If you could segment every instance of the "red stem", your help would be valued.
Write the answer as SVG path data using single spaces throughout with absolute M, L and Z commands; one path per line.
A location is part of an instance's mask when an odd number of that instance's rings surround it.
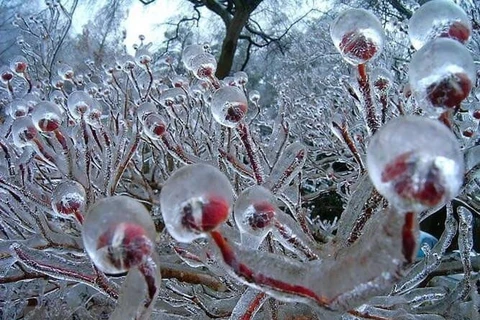
M 221 252 L 224 262 L 230 267 L 236 275 L 251 283 L 272 288 L 280 292 L 310 298 L 317 302 L 319 304 L 326 307 L 331 302 L 324 297 L 319 296 L 310 289 L 299 285 L 293 285 L 280 280 L 275 279 L 261 273 L 257 273 L 248 266 L 239 261 L 233 249 L 220 232 L 215 230 L 210 233 L 215 243 Z
M 367 125 L 372 133 L 373 134 L 379 129 L 379 125 L 375 110 L 375 106 L 373 100 L 367 72 L 365 63 L 358 65 L 359 78 L 358 78 L 359 88 L 363 96 L 365 107 Z
M 254 144 L 249 131 L 248 127 L 245 123 L 241 123 L 237 126 L 237 130 L 244 145 L 247 152 L 248 158 L 249 156 L 250 164 L 254 172 L 254 175 L 258 185 L 263 184 L 264 180 L 262 170 L 259 161 L 258 154 L 254 148 Z

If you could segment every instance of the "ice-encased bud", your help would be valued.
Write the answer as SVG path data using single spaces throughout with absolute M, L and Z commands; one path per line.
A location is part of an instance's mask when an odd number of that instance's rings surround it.
M 248 75 L 246 72 L 242 71 L 237 71 L 239 72 L 235 72 L 234 75 L 235 82 L 242 86 L 246 85 L 248 82 Z
M 64 217 L 78 217 L 84 213 L 86 198 L 86 194 L 85 190 L 81 184 L 75 181 L 71 180 L 67 180 L 60 183 L 56 186 L 52 194 L 51 203 L 54 212 L 58 215 Z
M 151 45 L 146 45 L 148 46 L 142 46 L 141 48 L 137 49 L 135 53 L 135 57 L 136 63 L 140 66 L 145 66 L 151 62 L 152 60 L 152 56 L 149 50 L 149 49 Z
M 391 72 L 384 68 L 376 67 L 378 68 L 373 69 L 370 77 L 374 90 L 378 93 L 385 93 L 389 91 L 393 84 L 393 77 L 391 73 Z
M 149 114 L 153 113 L 157 113 L 157 109 L 155 105 L 153 103 L 149 102 L 145 102 L 141 104 L 140 104 L 137 109 L 137 114 L 138 118 L 143 125 L 144 121 L 144 118 Z
M 439 38 L 430 42 L 414 54 L 411 60 L 409 70 L 409 82 L 417 100 L 420 104 L 424 101 L 435 107 L 455 108 L 469 95 L 476 78 L 474 61 L 468 50 L 457 41 L 445 38 Z
M 13 72 L 7 66 L 3 66 L 1 67 L 0 68 L 0 78 L 1 82 L 6 83 L 10 82 L 13 78 Z
M 351 9 L 343 12 L 335 19 L 330 28 L 330 35 L 335 46 L 339 51 L 347 62 L 353 65 L 363 64 L 379 55 L 382 51 L 385 39 L 384 31 L 378 18 L 369 11 L 362 9 Z
M 94 102 L 90 95 L 83 91 L 74 91 L 68 96 L 67 103 L 68 108 L 72 117 L 78 120 L 85 116 L 91 109 L 94 104 Z
M 114 196 L 99 200 L 89 209 L 83 225 L 82 235 L 84 246 L 89 256 L 97 267 L 104 272 L 111 274 L 116 274 L 125 272 L 131 268 L 137 266 L 145 261 L 152 253 L 154 248 L 156 233 L 154 224 L 148 211 L 141 203 L 134 199 L 126 196 Z
M 15 119 L 12 125 L 12 133 L 13 141 L 16 147 L 21 148 L 31 145 L 33 143 L 32 140 L 35 139 L 38 133 L 32 121 L 31 117 L 28 116 Z
M 192 59 L 196 57 L 197 55 L 205 53 L 203 46 L 194 44 L 186 46 L 182 53 L 182 61 L 185 66 L 188 70 L 192 70 Z
M 190 68 L 194 75 L 199 79 L 210 79 L 214 75 L 217 68 L 217 62 L 214 56 L 208 53 L 203 53 L 195 56 L 190 59 Z
M 98 100 L 92 99 L 93 103 L 90 108 L 90 109 L 86 114 L 85 118 L 85 122 L 91 126 L 97 128 L 101 126 L 101 119 L 103 112 L 103 106 L 97 101 Z
M 39 131 L 46 132 L 50 132 L 58 129 L 62 122 L 62 114 L 63 110 L 56 104 L 52 102 L 46 101 L 48 102 L 42 102 L 37 105 L 35 109 L 32 113 L 32 120 L 35 126 Z
M 470 37 L 472 30 L 472 26 L 469 18 L 463 9 L 450 0 L 432 0 L 422 5 L 413 15 L 410 19 L 409 24 L 408 31 L 411 42 L 414 48 L 418 50 L 431 40 L 442 37 L 454 39 L 463 44 L 467 43 Z
M 232 187 L 226 176 L 215 167 L 205 164 L 194 164 L 183 167 L 175 172 L 166 182 L 161 191 L 160 198 L 160 202 L 162 214 L 166 227 L 171 236 L 180 242 L 188 243 L 198 238 L 205 237 L 207 232 L 211 231 L 223 223 L 229 216 L 233 202 L 233 194 Z
M 214 92 L 211 103 L 211 111 L 214 119 L 223 126 L 234 127 L 245 117 L 248 109 L 248 102 L 246 96 L 240 88 L 228 86 L 227 87 L 223 87 Z
M 385 197 L 393 206 L 405 211 L 420 211 L 442 205 L 456 196 L 462 184 L 464 172 L 464 159 L 458 142 L 453 133 L 443 124 L 437 120 L 415 116 L 394 118 L 381 128 L 372 138 L 367 150 L 367 164 L 370 177 L 377 191 Z
M 57 72 L 58 76 L 62 78 L 64 80 L 70 80 L 74 78 L 74 72 L 73 68 L 69 65 L 64 63 L 59 63 L 58 66 Z
M 7 110 L 7 114 L 9 114 L 11 118 L 15 119 L 18 118 L 23 117 L 27 115 L 29 111 L 29 108 L 26 101 L 23 99 L 15 99 L 8 105 Z
M 16 56 L 10 60 L 10 66 L 11 70 L 18 74 L 24 74 L 26 71 L 28 67 L 28 62 L 25 57 L 21 56 Z
M 277 210 L 276 204 L 276 200 L 272 193 L 267 189 L 261 186 L 253 186 L 246 189 L 239 195 L 234 207 L 234 219 L 241 233 L 241 234 L 246 233 L 258 239 L 260 243 L 272 228 L 273 221 Z
M 174 88 L 170 88 L 166 90 L 162 93 L 158 99 L 160 103 L 166 110 L 170 117 L 175 118 L 186 119 L 186 109 L 181 105 L 187 103 L 187 96 L 184 90 L 178 86 Z
M 261 95 L 260 94 L 257 90 L 253 90 L 249 92 L 249 100 L 254 103 L 258 103 L 260 99 Z
M 166 129 L 166 123 L 163 117 L 157 113 L 148 113 L 144 118 L 142 124 L 143 122 L 143 129 L 145 133 L 149 138 L 153 140 L 157 140 L 161 138 L 161 136 L 165 133 Z

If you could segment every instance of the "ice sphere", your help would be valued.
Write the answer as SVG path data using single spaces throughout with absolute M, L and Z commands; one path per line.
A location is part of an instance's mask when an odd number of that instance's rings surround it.
M 90 95 L 83 91 L 73 91 L 69 96 L 67 101 L 67 105 L 69 110 L 72 117 L 76 119 L 80 119 L 89 112 L 91 108 L 94 104 L 93 100 Z
M 190 69 L 198 79 L 208 79 L 212 77 L 215 73 L 217 66 L 217 62 L 214 56 L 208 53 L 203 53 L 195 56 L 190 59 Z
M 330 35 L 335 46 L 339 51 L 347 62 L 353 65 L 363 64 L 379 55 L 382 51 L 385 39 L 384 31 L 379 20 L 369 11 L 362 9 L 351 9 L 343 12 L 335 19 L 330 28 Z
M 143 128 L 146 135 L 153 140 L 157 140 L 161 138 L 161 136 L 165 133 L 166 129 L 166 126 L 165 121 L 162 116 L 156 113 L 149 113 L 144 117 L 143 124 Z
M 445 38 L 439 38 L 430 42 L 414 54 L 411 60 L 409 70 L 409 82 L 417 100 L 420 104 L 424 101 L 435 107 L 455 108 L 469 95 L 476 78 L 474 61 L 468 50 L 457 41 Z
M 84 246 L 89 256 L 97 267 L 104 272 L 111 274 L 116 274 L 125 272 L 131 268 L 144 262 L 152 253 L 154 248 L 156 233 L 154 224 L 148 211 L 141 203 L 134 199 L 126 196 L 114 196 L 99 200 L 90 208 L 85 219 L 83 226 L 82 234 Z
M 4 66 L 0 67 L 0 80 L 4 83 L 9 83 L 13 78 L 13 72 L 7 66 Z
M 198 238 L 205 237 L 206 233 L 216 228 L 227 219 L 230 213 L 233 202 L 233 193 L 231 184 L 225 175 L 215 167 L 205 164 L 194 164 L 183 167 L 175 172 L 167 181 L 163 187 L 160 196 L 160 202 L 162 214 L 167 230 L 177 241 L 188 243 Z
M 190 70 L 192 69 L 192 67 L 191 63 L 193 58 L 200 54 L 206 53 L 205 52 L 203 48 L 203 47 L 204 46 L 192 44 L 194 45 L 190 45 L 186 46 L 182 53 L 182 61 L 186 68 Z
M 277 208 L 275 204 L 276 200 L 272 193 L 266 188 L 257 185 L 246 189 L 239 195 L 234 207 L 234 219 L 241 233 L 246 233 L 259 238 L 259 243 L 266 236 L 273 226 L 273 222 Z
M 391 73 L 391 72 L 384 68 L 376 67 L 378 68 L 373 69 L 370 77 L 373 85 L 374 90 L 379 93 L 384 92 L 388 92 L 389 90 L 392 86 L 394 82 L 393 81 L 393 77 Z
M 13 119 L 26 116 L 29 112 L 29 108 L 26 101 L 23 99 L 15 99 L 8 105 L 7 112 Z
M 239 72 L 235 72 L 234 76 L 235 82 L 242 86 L 246 85 L 248 82 L 248 75 L 247 73 L 242 71 L 237 71 Z
M 35 109 L 32 113 L 32 120 L 36 128 L 40 131 L 46 132 L 50 132 L 58 129 L 61 124 L 62 120 L 62 114 L 63 110 L 59 106 L 52 102 L 46 101 L 48 102 L 42 102 L 37 105 Z
M 150 63 L 152 59 L 152 56 L 149 50 L 150 46 L 151 45 L 146 45 L 148 46 L 144 46 L 136 50 L 135 55 L 135 60 L 138 65 L 143 67 Z
M 454 39 L 463 44 L 467 43 L 470 37 L 472 30 L 472 26 L 469 18 L 462 8 L 450 0 L 433 0 L 424 4 L 414 13 L 409 22 L 408 33 L 413 47 L 418 50 L 431 40 L 442 37 Z
M 223 126 L 234 127 L 245 117 L 248 109 L 248 102 L 246 96 L 240 88 L 228 86 L 219 89 L 213 94 L 211 104 L 211 111 L 214 119 Z
M 140 104 L 137 109 L 137 114 L 138 118 L 143 125 L 144 122 L 144 118 L 149 114 L 158 112 L 156 107 L 153 103 L 149 102 L 145 102 L 141 104 Z
M 52 194 L 51 203 L 53 209 L 56 214 L 63 217 L 71 217 L 76 216 L 79 221 L 83 220 L 81 217 L 84 212 L 85 208 L 86 194 L 84 189 L 82 185 L 75 181 L 71 180 L 67 180 L 60 183 L 56 186 Z
M 70 65 L 63 63 L 59 63 L 58 66 L 57 72 L 59 77 L 60 77 L 64 80 L 69 80 L 73 79 L 74 75 L 74 71 L 72 67 Z
M 164 91 L 159 98 L 160 103 L 166 110 L 170 117 L 175 118 L 186 119 L 186 112 L 185 107 L 182 105 L 187 103 L 187 96 L 184 90 L 178 86 L 174 88 L 170 88 Z
M 37 134 L 37 130 L 34 125 L 32 121 L 31 117 L 28 116 L 15 119 L 12 125 L 12 131 L 13 141 L 16 147 L 21 148 L 31 145 L 33 143 L 32 140 L 36 138 Z
M 10 66 L 11 70 L 18 74 L 22 74 L 27 71 L 28 66 L 28 62 L 25 57 L 21 56 L 16 56 L 10 60 Z
M 462 184 L 464 172 L 464 159 L 458 142 L 453 133 L 443 124 L 437 120 L 414 116 L 394 118 L 381 128 L 372 138 L 367 150 L 367 164 L 370 177 L 377 191 L 381 194 L 394 206 L 405 211 L 420 211 L 441 205 L 456 196 Z
M 252 90 L 251 92 L 250 90 L 249 96 L 249 100 L 253 102 L 254 103 L 258 103 L 260 99 L 261 95 L 260 94 L 257 90 Z

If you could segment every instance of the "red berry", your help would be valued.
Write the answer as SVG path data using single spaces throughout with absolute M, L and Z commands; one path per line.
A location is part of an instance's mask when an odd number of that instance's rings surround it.
M 228 108 L 226 116 L 225 115 L 225 120 L 236 123 L 243 119 L 247 111 L 247 105 L 243 104 L 236 104 L 234 105 L 233 105 Z
M 270 203 L 266 201 L 262 201 L 254 204 L 253 206 L 255 210 L 252 216 L 249 217 L 248 220 L 249 225 L 255 230 L 258 229 L 262 229 L 269 225 L 272 221 L 275 215 L 275 207 Z
M 230 212 L 230 206 L 224 198 L 213 195 L 209 195 L 206 200 L 202 200 L 202 198 L 194 199 L 187 204 L 183 209 L 182 225 L 191 230 L 195 230 L 201 232 L 209 232 L 216 228 L 226 220 Z
M 42 132 L 51 132 L 59 128 L 60 124 L 58 121 L 51 119 L 42 119 L 38 122 L 38 126 Z
M 444 198 L 446 190 L 442 183 L 438 168 L 432 164 L 425 176 L 420 179 L 414 176 L 414 172 L 417 166 L 415 158 L 412 158 L 412 152 L 407 152 L 394 159 L 391 163 L 387 165 L 382 173 L 382 182 L 391 182 L 397 195 L 406 200 L 417 202 L 430 207 L 438 205 Z
M 473 117 L 478 120 L 480 120 L 480 108 L 479 110 L 475 110 L 473 113 Z
M 28 63 L 23 62 L 19 61 L 21 62 L 16 62 L 14 65 L 16 74 L 17 73 L 22 73 L 26 71 L 28 65 L 26 64 Z
M 454 39 L 464 44 L 467 42 L 470 36 L 470 31 L 467 26 L 466 26 L 462 23 L 458 21 L 454 21 L 450 26 L 439 35 L 439 37 L 442 37 Z
M 339 45 L 339 47 L 344 55 L 352 56 L 365 61 L 369 60 L 375 55 L 378 50 L 377 46 L 369 39 L 365 35 L 358 31 L 352 31 L 344 35 Z
M 14 75 L 10 72 L 6 71 L 2 73 L 1 77 L 3 81 L 7 82 L 11 80 L 12 80 L 13 76 Z
M 457 73 L 446 77 L 442 79 L 442 80 L 431 85 L 426 89 L 427 98 L 431 102 L 433 106 L 438 107 L 456 108 L 469 94 L 472 88 L 472 83 L 468 77 L 465 73 Z
M 411 157 L 412 153 L 413 152 L 406 152 L 406 153 L 399 155 L 396 159 L 395 157 L 394 161 L 386 165 L 385 169 L 382 171 L 381 180 L 381 181 L 385 183 L 391 181 L 395 179 L 399 176 L 403 174 L 409 169 L 409 165 L 411 165 L 406 161 Z
M 153 248 L 151 241 L 147 236 L 143 227 L 132 223 L 119 223 L 108 228 L 107 231 L 100 236 L 97 243 L 97 251 L 107 246 L 107 257 L 112 265 L 121 270 L 127 270 L 142 263 L 145 259 L 147 257 L 151 255 Z

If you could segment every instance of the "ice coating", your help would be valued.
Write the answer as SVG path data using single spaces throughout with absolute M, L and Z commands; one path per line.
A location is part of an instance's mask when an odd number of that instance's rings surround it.
M 42 102 L 37 105 L 35 109 L 32 113 L 32 120 L 36 128 L 40 131 L 48 132 L 56 130 L 61 125 L 62 119 L 62 114 L 63 110 L 59 106 L 54 103 L 48 101 L 46 102 Z
M 246 96 L 240 88 L 228 86 L 219 89 L 213 94 L 211 104 L 211 110 L 213 118 L 219 123 L 224 126 L 231 127 L 235 127 L 246 115 L 248 108 L 248 102 Z
M 161 95 L 159 99 L 161 104 L 167 111 L 171 117 L 185 119 L 187 111 L 183 105 L 187 100 L 187 96 L 184 90 L 178 86 L 174 88 L 170 88 L 165 90 Z
M 454 39 L 463 44 L 467 43 L 470 38 L 472 30 L 472 26 L 469 18 L 463 9 L 450 0 L 434 0 L 426 3 L 416 10 L 409 22 L 409 26 L 408 31 L 411 42 L 414 48 L 418 50 L 424 46 L 428 42 L 436 38 L 442 37 Z
M 149 102 L 145 102 L 141 104 L 140 104 L 137 109 L 137 116 L 141 123 L 144 123 L 145 117 L 150 114 L 152 113 L 156 113 L 157 112 L 157 108 L 156 107 L 153 103 Z
M 276 205 L 276 200 L 272 193 L 266 188 L 257 185 L 246 189 L 239 195 L 234 207 L 234 219 L 241 233 L 242 240 L 242 244 L 255 250 L 273 227 L 273 220 L 278 209 Z
M 186 68 L 190 70 L 192 69 L 192 59 L 196 57 L 197 55 L 202 54 L 205 52 L 203 46 L 194 44 L 186 46 L 182 53 L 182 61 Z
M 94 102 L 90 95 L 83 91 L 73 91 L 69 96 L 67 101 L 67 105 L 71 115 L 76 119 L 80 119 L 81 118 L 90 111 L 94 104 Z
M 371 79 L 373 86 L 374 89 L 377 93 L 382 92 L 387 92 L 392 86 L 394 82 L 393 77 L 390 71 L 384 68 L 376 67 L 378 68 L 373 69 L 372 72 Z
M 468 96 L 474 83 L 476 78 L 474 61 L 468 50 L 462 45 L 456 41 L 445 38 L 440 38 L 434 40 L 423 47 L 413 55 L 410 63 L 409 74 L 409 82 L 414 93 L 418 103 L 426 102 L 435 107 L 442 107 L 451 108 L 455 107 Z
M 10 61 L 10 68 L 16 73 L 21 75 L 22 74 L 26 72 L 28 68 L 28 62 L 25 57 L 21 56 L 14 56 Z
M 148 113 L 144 118 L 142 122 L 143 126 L 143 130 L 147 136 L 153 140 L 157 140 L 161 138 L 161 136 L 165 133 L 166 129 L 166 126 L 164 118 L 160 115 L 156 113 Z
M 208 79 L 212 77 L 215 73 L 217 67 L 217 63 L 215 57 L 208 53 L 202 53 L 195 56 L 190 59 L 190 68 L 194 75 L 199 79 Z
M 69 216 L 73 216 L 77 214 L 82 214 L 85 208 L 86 196 L 85 190 L 81 184 L 75 181 L 69 180 L 60 183 L 56 186 L 52 194 L 51 204 L 53 209 L 56 214 L 64 217 Z
M 369 11 L 362 9 L 351 9 L 341 13 L 332 24 L 330 28 L 330 35 L 335 46 L 339 51 L 347 62 L 354 65 L 362 64 L 378 56 L 382 51 L 385 39 L 384 32 L 379 20 Z
M 83 227 L 82 235 L 85 248 L 88 254 L 96 266 L 101 270 L 107 273 L 114 274 L 122 273 L 134 266 L 141 264 L 152 252 L 156 234 L 155 227 L 150 215 L 146 208 L 140 203 L 132 198 L 125 196 L 114 196 L 99 200 L 88 211 Z
M 37 130 L 33 124 L 31 117 L 23 117 L 15 119 L 12 125 L 12 131 L 13 141 L 16 147 L 21 148 L 28 146 L 33 144 L 32 140 L 36 137 L 38 133 Z
M 368 147 L 367 154 L 367 164 L 370 177 L 377 191 L 385 197 L 393 206 L 405 211 L 420 211 L 441 205 L 456 196 L 462 184 L 464 172 L 464 161 L 460 147 L 453 133 L 443 124 L 439 121 L 417 116 L 407 116 L 393 119 L 380 129 L 373 137 Z
M 160 202 L 162 214 L 168 232 L 179 242 L 190 242 L 198 238 L 205 237 L 206 233 L 216 228 L 227 219 L 233 204 L 233 193 L 231 184 L 224 174 L 214 167 L 206 164 L 189 165 L 177 170 L 167 181 L 163 187 L 160 196 Z
M 26 101 L 23 99 L 15 99 L 8 105 L 7 112 L 13 119 L 26 116 L 28 114 L 29 108 Z
M 268 178 L 264 185 L 267 188 L 276 194 L 280 193 L 297 175 L 301 170 L 307 158 L 307 147 L 300 142 L 296 141 L 287 146 L 280 156 L 272 169 Z

